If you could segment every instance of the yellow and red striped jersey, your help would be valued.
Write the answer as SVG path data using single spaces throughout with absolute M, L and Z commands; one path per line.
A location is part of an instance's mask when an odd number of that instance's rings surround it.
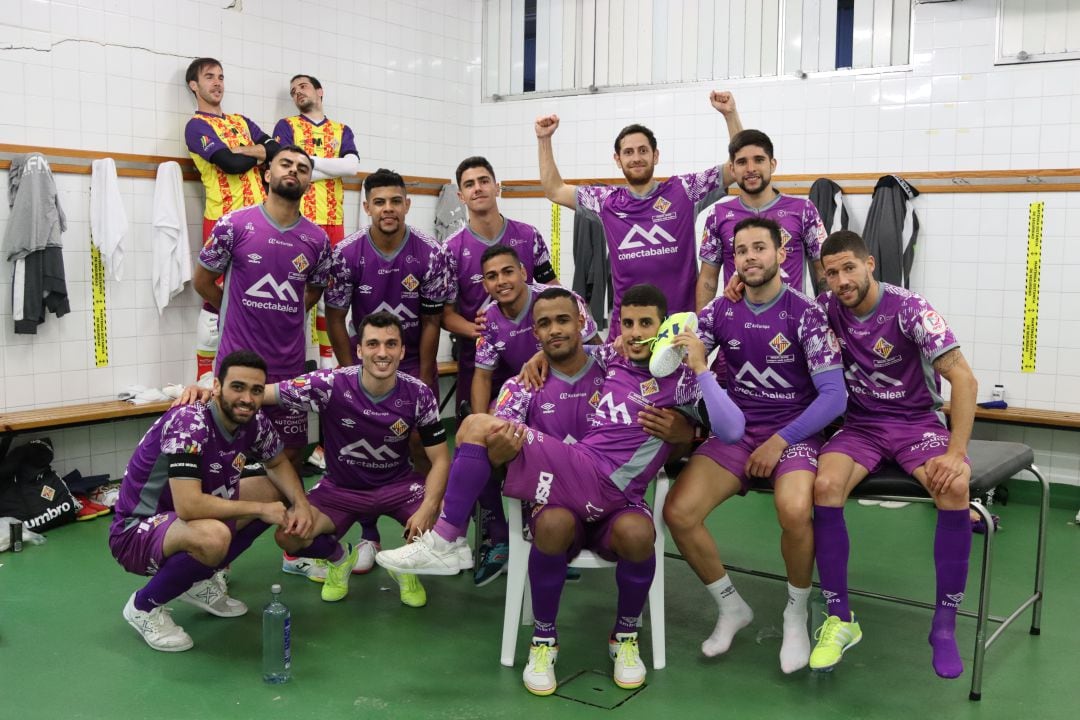
M 190 154 L 200 174 L 206 193 L 204 219 L 216 220 L 226 213 L 248 206 L 265 202 L 266 194 L 257 166 L 241 174 L 229 174 L 210 161 L 212 155 L 222 149 L 229 149 L 261 143 L 268 137 L 253 121 L 240 114 L 228 114 L 221 116 L 197 111 L 194 117 L 188 121 L 185 130 L 185 139 Z
M 299 146 L 310 156 L 316 158 L 338 158 L 351 154 L 358 155 L 352 130 L 345 124 L 325 118 L 317 124 L 303 115 L 298 115 L 279 120 L 274 129 L 274 138 L 282 146 L 293 144 Z M 344 222 L 343 199 L 344 195 L 343 180 L 338 177 L 312 182 L 301 203 L 301 213 L 307 218 L 320 225 L 341 226 Z

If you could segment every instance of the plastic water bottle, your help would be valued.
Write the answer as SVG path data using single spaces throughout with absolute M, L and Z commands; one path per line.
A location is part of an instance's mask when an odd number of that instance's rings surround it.
M 281 587 L 278 583 L 271 586 L 272 599 L 263 612 L 263 681 L 270 684 L 286 683 L 290 678 L 291 658 L 290 646 L 291 624 L 291 612 L 280 600 Z

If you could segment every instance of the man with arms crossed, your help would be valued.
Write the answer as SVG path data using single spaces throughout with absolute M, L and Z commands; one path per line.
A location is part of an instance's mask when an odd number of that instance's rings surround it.
M 487 447 L 498 435 L 511 433 L 525 442 L 508 467 L 504 495 L 568 511 L 553 513 L 551 522 L 560 524 L 562 542 L 544 546 L 553 554 L 547 576 L 564 567 L 580 521 L 599 542 L 601 554 L 617 558 L 616 580 L 619 590 L 616 623 L 608 642 L 614 665 L 614 681 L 622 688 L 636 688 L 645 682 L 645 668 L 638 655 L 637 624 L 655 571 L 654 530 L 644 498 L 645 490 L 667 458 L 671 444 L 648 433 L 637 420 L 636 409 L 652 406 L 677 407 L 696 416 L 697 402 L 704 397 L 713 431 L 732 442 L 743 435 L 743 417 L 707 370 L 703 343 L 691 332 L 677 336 L 672 345 L 689 349 L 688 364 L 666 378 L 653 378 L 648 369 L 652 342 L 666 314 L 666 300 L 654 285 L 638 285 L 625 292 L 621 322 L 622 339 L 629 356 L 618 355 L 611 345 L 598 346 L 595 355 L 606 368 L 606 377 L 585 437 L 573 446 L 527 426 L 518 426 L 490 415 L 470 415 L 459 429 L 457 451 L 452 466 L 442 515 L 433 530 L 407 546 L 378 554 L 378 563 L 394 570 L 424 574 L 452 574 L 459 571 L 458 557 L 471 507 L 492 472 Z M 539 690 L 554 690 L 554 637 L 547 636 L 548 651 L 530 654 L 534 666 L 527 670 Z M 553 583 L 540 612 L 550 615 L 553 626 L 557 593 Z
M 730 170 L 718 165 L 703 172 L 673 176 L 661 182 L 654 180 L 654 170 L 660 158 L 655 135 L 643 125 L 635 124 L 622 128 L 615 140 L 615 161 L 626 179 L 627 186 L 571 186 L 564 182 L 555 163 L 551 139 L 559 124 L 557 115 L 539 117 L 534 125 L 538 140 L 540 173 L 545 195 L 550 201 L 574 210 L 581 209 L 598 215 L 603 225 L 611 264 L 614 305 L 611 322 L 613 338 L 619 327 L 619 310 L 622 294 L 635 283 L 659 282 L 673 312 L 696 311 L 694 290 L 697 279 L 695 221 L 695 204 L 709 193 L 730 184 Z M 742 128 L 730 93 L 714 91 L 709 95 L 712 106 L 724 115 L 731 136 Z
M 325 518 L 309 505 L 294 469 L 284 455 L 281 439 L 260 410 L 266 381 L 266 365 L 259 356 L 246 350 L 227 354 L 220 363 L 210 403 L 175 406 L 158 419 L 138 444 L 125 472 L 109 537 L 110 550 L 127 571 L 152 578 L 129 598 L 122 615 L 153 649 L 169 652 L 185 651 L 193 646 L 192 638 L 172 620 L 166 604 L 177 597 L 216 616 L 235 617 L 248 612 L 245 604 L 229 597 L 214 574 L 241 554 L 268 526 L 279 525 L 278 538 L 310 542 L 309 553 L 324 558 L 338 545 L 315 529 Z M 240 478 L 246 463 L 262 461 L 266 476 Z
M 806 667 L 811 649 L 807 626 L 814 558 L 812 520 L 813 484 L 824 427 L 844 412 L 846 395 L 838 345 L 824 312 L 814 301 L 781 281 L 780 268 L 786 259 L 779 225 L 768 219 L 747 217 L 734 227 L 734 261 L 744 288 L 744 298 L 736 303 L 722 296 L 709 302 L 699 316 L 698 332 L 708 353 L 717 346 L 733 375 L 727 389 L 746 419 L 746 434 L 734 445 L 710 438 L 697 449 L 670 492 L 664 510 L 665 520 L 679 549 L 716 601 L 720 615 L 712 634 L 702 644 L 702 653 L 711 658 L 727 651 L 736 632 L 753 620 L 753 612 L 737 593 L 722 563 L 715 541 L 703 523 L 710 512 L 733 495 L 746 493 L 755 478 L 768 478 L 775 488 L 775 504 L 781 528 L 781 549 L 787 569 L 788 583 L 780 661 L 785 674 Z
M 224 91 L 224 77 L 221 63 L 212 58 L 197 58 L 187 67 L 185 82 L 197 101 L 196 113 L 185 126 L 185 142 L 202 180 L 206 195 L 203 219 L 203 241 L 208 243 L 214 223 L 223 215 L 234 210 L 262 203 L 267 196 L 257 166 L 265 162 L 277 152 L 279 144 L 267 135 L 251 119 L 239 114 L 225 114 L 221 107 Z M 198 322 L 197 378 L 212 370 L 219 340 L 215 306 L 205 303 Z
M 814 489 L 814 540 L 820 582 L 829 613 L 809 662 L 812 670 L 829 671 L 840 661 L 844 652 L 860 641 L 863 633 L 848 605 L 847 574 L 849 540 L 843 515 L 844 502 L 854 487 L 886 461 L 893 460 L 925 486 L 938 508 L 934 553 L 937 580 L 936 607 L 929 637 L 936 674 L 945 678 L 957 678 L 964 669 L 955 638 L 955 618 L 965 590 L 971 542 L 971 524 L 968 515 L 970 467 L 965 454 L 974 419 L 977 382 L 946 322 L 922 297 L 907 290 L 873 279 L 874 260 L 860 236 L 847 230 L 831 234 L 821 249 L 829 291 L 818 298 L 840 343 L 850 401 L 844 427 L 822 447 Z M 951 384 L 952 433 L 946 428 L 940 413 L 939 375 Z
M 307 496 L 312 505 L 324 513 L 315 531 L 342 537 L 356 521 L 373 526 L 381 515 L 391 516 L 404 526 L 407 541 L 434 527 L 445 488 L 450 459 L 445 430 L 439 418 L 438 406 L 432 391 L 415 377 L 397 370 L 406 352 L 401 322 L 395 315 L 382 311 L 363 317 L 358 324 L 358 352 L 363 364 L 313 372 L 268 388 L 267 401 L 298 411 L 312 410 L 322 415 L 327 472 Z M 328 566 L 321 599 L 332 602 L 343 599 L 348 591 L 348 581 L 358 555 L 358 547 L 352 548 L 346 561 Z M 416 576 L 390 572 L 400 587 L 401 602 L 414 608 L 426 605 L 426 593 Z M 418 431 L 431 466 L 426 477 L 416 472 L 410 460 L 409 439 L 413 431 Z M 281 543 L 288 554 L 311 556 L 304 537 Z M 467 549 L 463 560 L 472 563 Z
M 327 118 L 323 111 L 324 92 L 321 84 L 313 75 L 295 75 L 290 82 L 290 95 L 300 114 L 279 120 L 274 129 L 274 138 L 281 145 L 297 145 L 305 150 L 313 162 L 312 181 L 301 203 L 301 213 L 327 231 L 332 248 L 344 238 L 344 184 L 341 178 L 356 176 L 360 170 L 358 154 L 352 129 L 347 125 Z M 333 354 L 327 335 L 324 304 L 321 300 L 317 306 L 316 326 L 320 347 L 320 362 L 323 367 L 334 367 Z
M 274 156 L 265 175 L 270 189 L 265 203 L 229 213 L 214 225 L 209 243 L 201 250 L 193 281 L 196 290 L 214 307 L 220 308 L 221 352 L 226 354 L 238 349 L 252 349 L 267 360 L 269 384 L 303 374 L 306 354 L 306 313 L 318 300 L 327 281 L 330 263 L 330 246 L 325 232 L 299 213 L 299 204 L 310 182 L 311 161 L 299 147 L 287 145 Z M 279 408 L 266 413 L 284 441 L 287 456 L 295 463 L 307 441 L 307 416 Z M 224 290 L 215 283 L 220 276 L 225 276 Z

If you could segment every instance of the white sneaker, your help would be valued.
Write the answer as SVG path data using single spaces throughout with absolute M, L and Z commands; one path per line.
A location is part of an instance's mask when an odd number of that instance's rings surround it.
M 381 549 L 380 544 L 366 539 L 360 539 L 356 545 L 358 552 L 357 560 L 352 570 L 352 574 L 362 575 L 371 571 L 375 563 L 375 556 Z
M 282 567 L 282 571 L 286 573 L 304 576 L 313 582 L 324 583 L 327 573 L 326 563 L 316 559 L 301 557 L 292 557 L 283 553 Z
M 646 674 L 646 668 L 640 657 L 637 639 L 637 633 L 620 633 L 615 635 L 615 640 L 609 642 L 609 652 L 614 662 L 613 679 L 617 686 L 626 689 L 636 689 L 644 683 Z
M 376 554 L 376 562 L 386 569 L 404 573 L 423 575 L 455 575 L 463 569 L 461 547 L 467 545 L 463 537 L 451 542 L 446 540 L 430 530 L 415 538 L 411 542 L 395 550 L 382 551 Z
M 134 606 L 135 593 L 133 592 L 123 610 L 123 617 L 141 636 L 148 645 L 154 649 L 165 652 L 180 652 L 193 648 L 193 642 L 190 636 L 172 620 L 170 608 L 159 606 L 148 612 L 139 610 Z
M 473 551 L 466 542 L 461 542 L 457 548 L 459 567 L 463 570 L 471 570 L 474 566 L 474 555 Z
M 222 571 L 218 571 L 209 579 L 196 583 L 186 592 L 178 598 L 182 601 L 188 603 L 218 617 L 238 617 L 248 613 L 248 607 L 243 602 L 229 596 L 225 579 Z
M 541 638 L 533 637 L 528 660 L 523 673 L 523 681 L 527 690 L 534 695 L 545 696 L 552 694 L 557 686 L 554 668 L 558 653 L 558 648 L 553 638 Z

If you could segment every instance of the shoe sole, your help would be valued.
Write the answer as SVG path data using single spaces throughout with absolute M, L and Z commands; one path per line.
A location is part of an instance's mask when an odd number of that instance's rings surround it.
M 247 614 L 250 610 L 246 606 L 242 612 L 224 613 L 213 608 L 201 602 L 190 599 L 180 596 L 179 600 L 200 609 L 209 614 L 223 618 L 233 618 L 240 617 Z
M 391 571 L 407 574 L 422 575 L 449 576 L 457 575 L 461 572 L 460 568 L 435 567 L 423 568 L 404 567 L 391 564 L 383 560 L 380 560 L 377 555 L 376 562 L 379 566 Z
M 366 569 L 358 569 L 354 568 L 351 572 L 352 575 L 365 575 L 370 573 L 374 569 L 375 565 L 373 564 L 372 566 Z
M 290 574 L 297 576 L 304 577 L 313 582 L 321 584 L 325 582 L 325 578 L 321 578 L 316 576 L 311 576 L 304 572 L 287 568 L 283 566 L 282 571 L 283 573 Z
M 545 697 L 549 696 L 554 693 L 558 686 L 554 686 L 549 689 L 538 689 L 531 686 L 526 683 L 525 686 L 528 692 L 536 696 Z
M 852 648 L 860 642 L 862 638 L 861 633 L 856 639 L 841 650 L 840 658 L 838 658 L 836 662 L 830 665 L 821 667 L 815 667 L 811 664 L 809 664 L 811 671 L 825 673 L 832 672 L 835 667 L 840 663 L 846 651 Z
M 645 680 L 643 679 L 635 684 L 623 683 L 613 678 L 614 683 L 619 687 L 627 690 L 631 690 L 639 688 L 645 684 Z
M 193 648 L 194 642 L 189 640 L 189 643 L 183 646 L 173 647 L 159 647 L 152 644 L 143 635 L 136 624 L 125 616 L 125 621 L 135 630 L 148 646 L 155 650 L 162 652 L 181 652 L 189 650 Z
M 347 597 L 348 593 L 336 598 L 329 598 L 324 595 L 321 595 L 321 599 L 325 602 L 339 602 Z

